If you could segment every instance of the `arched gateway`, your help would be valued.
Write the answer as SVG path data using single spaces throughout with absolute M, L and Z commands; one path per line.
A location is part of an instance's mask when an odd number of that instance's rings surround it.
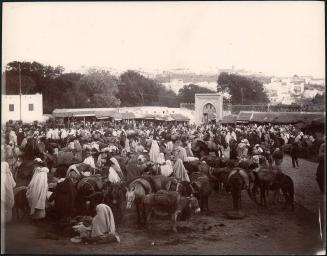
M 222 120 L 223 114 L 223 97 L 221 94 L 217 93 L 210 93 L 208 94 L 195 94 L 195 120 L 196 124 L 206 123 L 212 120 L 218 120 L 216 121 Z

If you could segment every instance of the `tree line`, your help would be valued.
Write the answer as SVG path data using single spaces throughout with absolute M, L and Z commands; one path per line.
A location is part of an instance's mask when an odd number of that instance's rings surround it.
M 179 90 L 177 94 L 172 90 L 167 88 L 157 80 L 148 78 L 137 72 L 128 70 L 117 77 L 113 75 L 108 71 L 99 69 L 89 69 L 85 74 L 77 73 L 66 73 L 62 66 L 53 67 L 36 62 L 21 62 L 15 61 L 7 64 L 5 71 L 2 74 L 2 94 L 19 94 L 20 88 L 19 84 L 21 83 L 21 90 L 22 94 L 28 94 L 43 93 L 44 113 L 51 113 L 56 108 L 85 108 L 108 107 L 141 106 L 159 106 L 178 107 L 180 103 L 194 103 L 194 94 L 199 93 L 214 93 L 215 91 L 193 84 L 188 84 Z M 267 102 L 267 97 L 263 91 L 262 83 L 254 80 L 243 77 L 225 73 L 221 73 L 218 78 L 218 91 L 228 91 L 231 95 L 230 103 L 237 104 L 241 104 L 241 100 L 247 104 L 253 102 Z M 243 100 L 240 95 L 242 87 Z M 19 77 L 19 65 L 21 74 Z

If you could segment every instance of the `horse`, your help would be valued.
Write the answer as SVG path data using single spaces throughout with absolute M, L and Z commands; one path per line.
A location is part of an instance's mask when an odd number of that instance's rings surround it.
M 209 155 L 210 152 L 214 152 L 217 157 L 221 157 L 223 153 L 222 152 L 221 147 L 214 142 L 212 141 L 205 141 L 198 139 L 196 139 L 192 141 L 191 146 L 192 151 L 194 155 L 195 156 L 199 158 L 200 158 L 205 155 Z
M 126 188 L 126 208 L 129 209 L 131 208 L 133 203 L 135 203 L 137 214 L 137 222 L 138 224 L 145 223 L 146 216 L 143 201 L 144 198 L 147 194 L 152 193 L 152 188 L 150 183 L 146 180 L 141 178 L 137 178 L 129 184 L 128 188 Z
M 285 199 L 285 203 L 283 209 L 286 209 L 289 204 L 294 211 L 294 184 L 292 180 L 289 176 L 282 173 L 276 173 L 268 169 L 262 169 L 258 172 L 253 173 L 255 177 L 254 185 L 252 189 L 252 194 L 255 201 L 257 204 L 256 193 L 257 189 L 260 188 L 260 204 L 265 207 L 267 207 L 266 194 L 269 190 L 274 191 L 274 198 L 273 203 L 276 203 L 276 199 L 280 189 L 282 191 Z
M 290 206 L 292 211 L 294 211 L 294 183 L 292 179 L 288 175 L 281 173 L 277 173 L 276 177 L 273 183 L 272 184 L 271 189 L 274 189 L 275 191 L 281 189 L 283 193 L 285 199 L 285 203 L 282 209 L 284 210 L 287 209 L 287 206 Z

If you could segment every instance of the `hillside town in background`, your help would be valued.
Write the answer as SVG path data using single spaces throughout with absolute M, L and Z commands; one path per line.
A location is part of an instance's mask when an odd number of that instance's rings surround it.
M 66 70 L 60 66 L 55 67 L 47 66 L 37 62 L 15 62 L 8 63 L 2 75 L 3 93 L 2 97 L 4 122 L 11 120 L 21 120 L 23 115 L 23 121 L 44 121 L 50 118 L 61 109 L 106 108 L 115 109 L 122 113 L 140 112 L 141 113 L 154 115 L 159 113 L 164 117 L 167 113 L 183 115 L 189 119 L 191 123 L 195 121 L 195 93 L 222 93 L 224 99 L 223 110 L 223 116 L 236 115 L 242 111 L 277 112 L 283 111 L 290 112 L 325 112 L 325 83 L 323 78 L 295 75 L 288 77 L 269 76 L 259 72 L 254 72 L 236 68 L 226 69 L 214 68 L 197 72 L 187 69 L 153 70 L 149 71 L 140 69 L 124 71 L 106 67 L 83 67 L 73 70 Z M 80 115 L 75 112 L 70 115 Z M 25 106 L 21 110 L 20 105 Z M 137 111 L 133 107 L 138 106 Z M 20 92 L 23 96 L 19 96 Z

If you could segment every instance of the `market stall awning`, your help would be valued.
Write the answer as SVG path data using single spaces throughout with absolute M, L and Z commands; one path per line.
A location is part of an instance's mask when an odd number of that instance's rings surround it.
M 71 117 L 73 116 L 73 113 L 69 111 L 64 111 L 60 109 L 55 109 L 52 114 L 53 116 L 58 118 Z
M 163 120 L 166 121 L 171 122 L 169 121 L 174 121 L 174 117 L 173 119 L 170 115 L 165 115 L 164 117 L 163 115 Z
M 237 122 L 241 122 L 244 123 L 248 122 L 261 123 L 286 124 L 291 124 L 302 123 L 306 124 L 310 123 L 315 119 L 324 117 L 323 113 L 317 112 L 318 113 L 302 112 L 253 112 L 241 111 L 237 117 Z
M 122 117 L 122 119 L 135 119 L 136 118 L 135 114 L 130 112 L 125 112 L 127 113 L 121 113 Z
M 274 113 L 264 112 L 254 112 L 251 119 L 251 122 L 260 123 L 269 123 L 273 122 L 276 118 L 277 117 Z
M 181 121 L 186 122 L 190 120 L 191 119 L 181 114 L 177 114 L 179 113 L 175 114 L 171 114 L 170 116 L 176 121 Z
M 114 117 L 114 120 L 119 121 L 123 120 L 122 119 L 122 114 L 118 112 L 114 112 L 112 116 L 113 119 Z
M 52 114 L 53 114 L 54 117 L 80 117 L 95 116 L 95 115 L 94 111 L 86 110 L 74 110 L 68 109 L 70 110 L 62 109 L 55 109 Z
M 224 116 L 222 119 L 221 123 L 224 124 L 235 124 L 237 120 L 237 115 L 226 115 L 228 116 Z
M 152 114 L 145 114 L 142 119 L 150 120 L 154 120 L 156 116 Z
M 247 123 L 250 122 L 251 118 L 253 114 L 252 112 L 240 112 L 237 117 L 237 122 Z
M 73 112 L 73 116 L 76 117 L 84 117 L 91 116 L 95 116 L 95 115 L 94 111 L 90 111 L 87 110 L 83 111 Z
M 135 116 L 134 120 L 135 119 L 144 119 L 145 116 L 142 114 L 134 114 Z
M 96 114 L 96 118 L 98 119 L 102 119 L 113 118 L 116 112 L 117 111 L 97 111 Z

